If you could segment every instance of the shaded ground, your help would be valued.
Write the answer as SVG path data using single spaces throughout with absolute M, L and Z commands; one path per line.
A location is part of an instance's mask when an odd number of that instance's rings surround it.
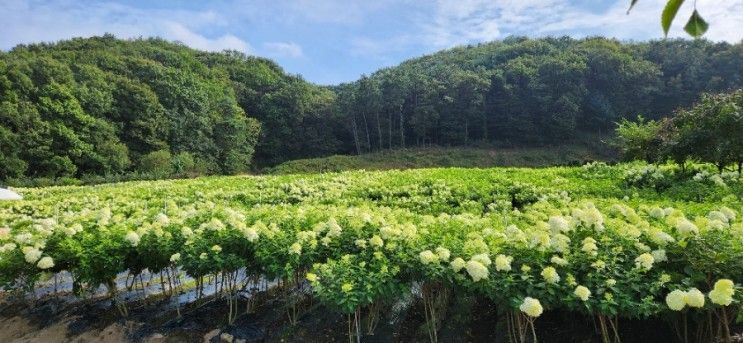
M 227 300 L 207 297 L 181 308 L 183 316 L 178 318 L 170 300 L 148 299 L 149 303 L 140 300 L 129 304 L 130 315 L 123 319 L 107 300 L 100 298 L 70 303 L 61 298 L 47 298 L 39 301 L 32 307 L 27 303 L 15 303 L 7 299 L 0 303 L 0 342 L 219 342 L 224 333 L 246 342 L 348 342 L 348 325 L 347 318 L 317 304 L 306 303 L 296 326 L 290 325 L 281 302 L 269 294 L 264 294 L 254 313 L 241 315 L 232 326 L 227 324 Z M 507 342 L 505 323 L 499 316 L 493 304 L 483 300 L 469 297 L 454 297 L 446 314 L 446 320 L 438 334 L 440 342 Z M 382 320 L 373 335 L 364 335 L 362 342 L 427 342 L 427 336 L 423 327 L 423 309 L 419 303 L 414 301 L 401 310 L 383 312 Z M 537 334 L 541 342 L 600 342 L 592 319 L 569 313 L 549 311 L 537 320 Z M 621 325 L 623 342 L 676 342 L 669 325 L 660 321 L 634 321 L 623 319 Z M 244 312 L 246 303 L 241 301 L 238 308 Z M 743 332 L 743 328 L 737 327 L 735 332 Z

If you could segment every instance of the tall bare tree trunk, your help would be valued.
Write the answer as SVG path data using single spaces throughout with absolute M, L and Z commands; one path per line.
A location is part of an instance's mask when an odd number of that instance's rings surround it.
M 381 130 L 381 123 L 380 118 L 379 111 L 375 111 L 375 115 L 377 124 L 378 142 L 378 149 L 379 151 L 383 150 L 383 142 Z
M 469 122 L 468 118 L 465 119 L 464 136 L 465 134 L 464 140 L 465 146 L 468 145 L 468 136 L 469 132 L 468 130 Z
M 488 140 L 488 127 L 487 112 L 483 114 L 483 139 L 486 143 Z
M 355 118 L 355 113 L 352 118 L 352 129 L 357 155 L 360 155 L 361 153 L 359 142 L 356 119 Z
M 404 116 L 403 107 L 401 104 L 399 107 L 400 128 L 400 144 L 401 148 L 405 149 L 405 137 Z
M 392 128 L 393 124 L 392 117 L 392 112 L 388 110 L 387 112 L 388 116 L 388 149 L 391 150 L 392 150 Z
M 370 136 L 369 131 L 367 119 L 366 115 L 366 111 L 362 111 L 362 117 L 364 124 L 366 136 L 366 142 L 368 151 L 369 150 L 371 150 Z

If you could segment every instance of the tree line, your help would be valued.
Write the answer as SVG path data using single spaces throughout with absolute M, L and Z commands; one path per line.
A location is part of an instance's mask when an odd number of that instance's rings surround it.
M 727 166 L 735 165 L 739 178 L 743 171 L 743 88 L 732 92 L 717 94 L 705 94 L 693 107 L 678 110 L 675 115 L 657 120 L 647 120 L 641 117 L 636 121 L 624 120 L 618 124 L 616 129 L 618 142 L 623 151 L 625 158 L 645 160 L 649 163 L 660 163 L 672 160 L 683 168 L 689 160 L 714 164 L 721 174 Z
M 287 158 L 311 155 L 315 144 L 319 154 L 325 153 L 320 146 L 325 145 L 332 151 L 337 150 L 333 136 L 328 138 L 320 119 L 332 111 L 333 91 L 309 84 L 300 77 L 287 74 L 272 61 L 231 51 L 216 53 L 201 52 L 179 44 L 158 39 L 119 40 L 110 34 L 100 37 L 80 38 L 49 44 L 20 45 L 8 52 L 0 53 L 0 180 L 27 178 L 77 178 L 95 175 L 139 174 L 132 177 L 162 177 L 178 174 L 232 174 L 250 170 L 256 159 L 273 163 L 278 149 Z M 306 138 L 304 147 L 297 136 Z
M 694 40 L 668 40 L 645 42 L 624 42 L 603 38 L 510 38 L 489 43 L 452 48 L 386 68 L 352 82 L 330 87 L 315 86 L 297 75 L 286 74 L 275 62 L 233 51 L 203 52 L 160 39 L 121 40 L 109 35 L 49 43 L 20 45 L 0 56 L 0 179 L 84 177 L 90 175 L 117 175 L 129 173 L 162 176 L 177 174 L 232 174 L 293 159 L 424 146 L 540 146 L 612 135 L 615 122 L 642 114 L 654 121 L 692 103 L 704 92 L 720 92 L 743 87 L 743 45 Z
M 688 106 L 704 92 L 719 92 L 743 86 L 743 71 L 738 67 L 743 61 L 743 44 L 712 43 L 704 40 L 669 40 L 635 43 L 626 43 L 604 38 L 573 39 L 569 38 L 546 38 L 540 39 L 510 38 L 502 41 L 454 48 L 405 62 L 396 67 L 384 69 L 357 81 L 336 87 L 338 112 L 347 118 L 347 127 L 352 133 L 354 152 L 361 153 L 386 149 L 430 145 L 453 146 L 479 144 L 494 145 L 546 145 L 612 133 L 615 122 L 642 114 L 652 120 L 671 114 L 675 109 Z

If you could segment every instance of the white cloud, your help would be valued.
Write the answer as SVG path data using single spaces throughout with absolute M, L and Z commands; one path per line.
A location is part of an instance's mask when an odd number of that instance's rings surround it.
M 360 24 L 373 12 L 384 9 L 389 5 L 395 2 L 394 0 L 349 1 L 347 0 L 292 0 L 288 7 L 296 15 L 308 19 L 313 22 L 336 24 Z
M 197 32 L 214 27 L 223 27 L 225 21 L 215 11 L 194 11 L 171 9 L 145 10 L 125 5 L 110 2 L 100 3 L 93 3 L 58 0 L 41 2 L 17 0 L 6 0 L 0 3 L 0 49 L 8 49 L 20 43 L 28 43 L 44 41 L 54 41 L 76 37 L 85 37 L 107 33 L 111 33 L 121 38 L 131 38 L 157 36 L 167 39 L 180 41 L 189 46 L 210 51 L 231 49 L 249 53 L 251 49 L 249 44 L 236 36 L 226 33 L 211 38 Z
M 293 42 L 269 42 L 262 45 L 267 54 L 271 56 L 282 57 L 299 58 L 304 56 L 303 51 L 301 46 Z
M 164 22 L 165 31 L 163 33 L 163 37 L 179 41 L 191 47 L 202 50 L 211 51 L 236 50 L 248 53 L 252 50 L 249 44 L 235 36 L 230 34 L 223 35 L 214 39 L 210 39 L 194 32 L 182 24 L 175 22 Z
M 543 36 L 554 35 L 570 35 L 576 37 L 592 35 L 601 35 L 624 39 L 642 40 L 663 37 L 659 22 L 662 10 L 666 0 L 640 0 L 631 13 L 627 16 L 628 1 L 617 1 L 606 10 L 595 12 L 583 6 L 579 7 L 567 0 L 437 0 L 433 18 L 420 22 L 421 37 L 431 45 L 437 47 L 448 47 L 454 45 L 493 40 L 509 35 Z M 710 29 L 704 37 L 714 41 L 739 42 L 743 37 L 743 0 L 706 0 L 697 2 L 697 7 L 702 16 L 710 23 Z M 693 9 L 692 3 L 686 3 L 680 11 L 668 36 L 675 37 L 688 37 L 682 29 Z

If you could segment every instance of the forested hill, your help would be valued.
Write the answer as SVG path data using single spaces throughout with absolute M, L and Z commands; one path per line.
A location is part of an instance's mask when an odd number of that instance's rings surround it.
M 381 70 L 368 77 L 338 87 L 340 112 L 349 116 L 358 152 L 423 144 L 460 145 L 483 141 L 515 146 L 552 144 L 572 139 L 586 132 L 599 133 L 612 133 L 616 121 L 623 117 L 634 117 L 639 114 L 652 118 L 671 115 L 676 108 L 690 105 L 704 92 L 719 92 L 741 87 L 743 82 L 743 44 L 711 43 L 704 40 L 668 40 L 638 43 L 625 43 L 603 38 L 574 39 L 568 38 L 552 38 L 538 39 L 511 38 L 475 46 L 458 47 L 408 61 L 396 67 Z
M 642 114 L 650 118 L 671 115 L 674 109 L 692 104 L 702 92 L 716 92 L 743 87 L 743 45 L 683 40 L 626 43 L 600 38 L 581 39 L 561 38 L 530 39 L 518 38 L 446 50 L 379 71 L 355 82 L 331 87 L 316 86 L 295 75 L 287 75 L 275 62 L 234 52 L 206 53 L 159 39 L 121 40 L 108 36 L 74 39 L 51 44 L 20 45 L 0 57 L 0 179 L 76 177 L 138 173 L 156 177 L 176 174 L 235 173 L 292 159 L 420 146 L 543 146 L 610 134 L 617 119 Z
M 120 40 L 107 35 L 102 37 L 69 40 L 53 44 L 20 45 L 8 52 L 0 54 L 0 180 L 23 177 L 80 177 L 92 174 L 146 173 L 156 177 L 179 173 L 234 173 L 248 170 L 255 158 L 270 161 L 278 148 L 289 158 L 310 155 L 311 147 L 302 147 L 300 143 L 315 144 L 309 137 L 304 143 L 287 138 L 299 136 L 312 137 L 312 116 L 323 117 L 332 112 L 334 92 L 308 83 L 297 76 L 287 75 L 277 64 L 265 59 L 245 56 L 237 52 L 207 53 L 159 39 Z M 315 130 L 319 140 L 333 152 L 337 151 L 332 130 Z

